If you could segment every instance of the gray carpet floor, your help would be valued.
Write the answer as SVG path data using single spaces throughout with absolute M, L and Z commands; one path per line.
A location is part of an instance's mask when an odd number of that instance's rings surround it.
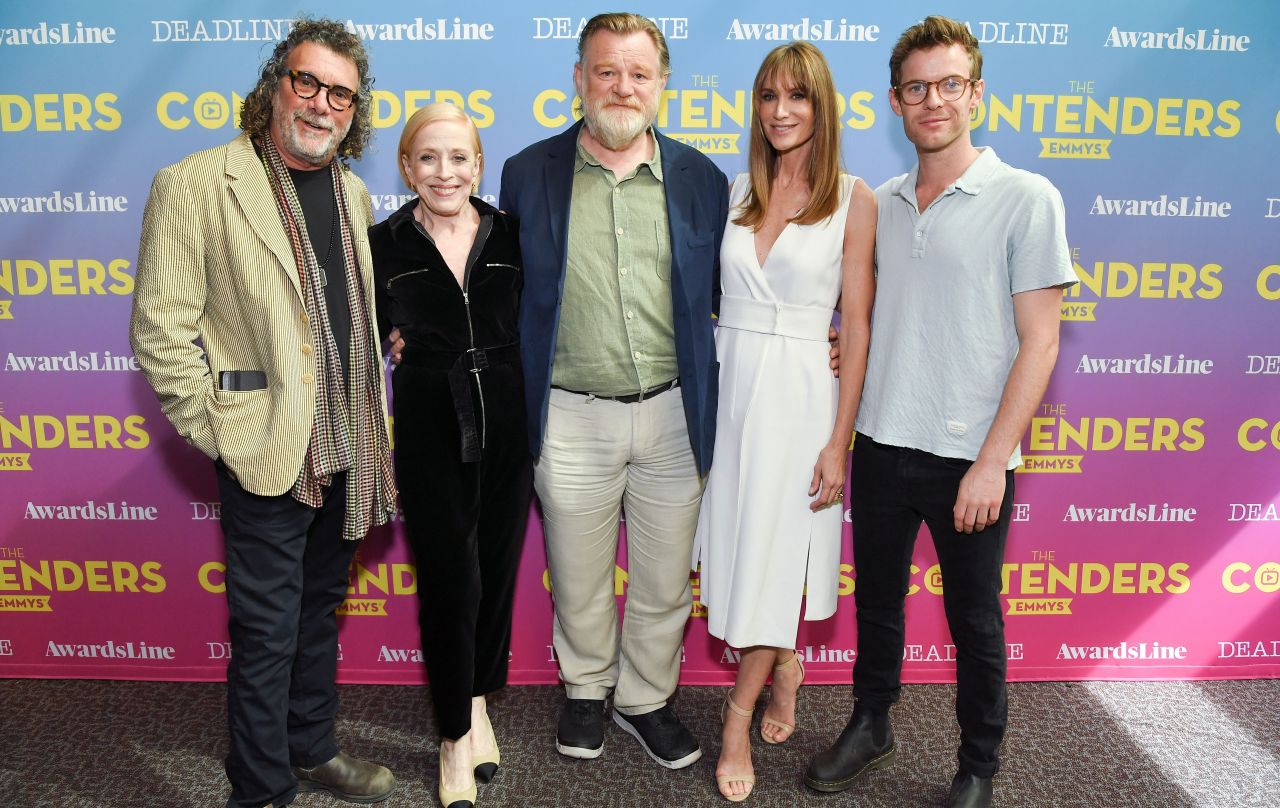
M 1010 686 L 1010 724 L 995 792 L 997 806 L 1188 807 L 1280 806 L 1280 680 L 1181 683 L 1029 683 Z M 221 770 L 225 752 L 224 689 L 221 685 L 86 681 L 0 680 L 0 807 L 124 808 L 128 806 L 219 808 L 229 792 Z M 503 753 L 502 769 L 492 783 L 481 787 L 478 806 L 663 808 L 728 805 L 716 792 L 713 776 L 719 745 L 718 715 L 724 688 L 682 687 L 675 709 L 701 740 L 705 758 L 687 769 L 671 772 L 651 763 L 634 740 L 608 723 L 604 756 L 594 761 L 570 761 L 555 753 L 552 736 L 562 691 L 552 687 L 511 687 L 492 698 L 490 710 Z M 801 692 L 798 733 L 787 744 L 772 748 L 756 738 L 753 750 L 758 786 L 746 806 L 859 806 L 865 808 L 940 805 L 954 768 L 957 733 L 952 716 L 954 689 L 948 685 L 909 686 L 892 715 L 900 749 L 896 764 L 841 795 L 820 795 L 805 789 L 800 778 L 809 758 L 832 741 L 844 725 L 851 699 L 848 687 L 806 686 Z M 344 750 L 390 765 L 401 783 L 386 808 L 435 805 L 437 746 L 425 688 L 343 686 L 339 734 Z M 305 794 L 293 804 L 298 808 L 342 805 L 325 794 Z

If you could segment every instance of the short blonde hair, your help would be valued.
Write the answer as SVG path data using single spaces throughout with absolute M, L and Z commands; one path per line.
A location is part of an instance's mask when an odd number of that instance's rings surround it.
M 465 122 L 472 134 L 474 150 L 477 158 L 477 169 L 474 181 L 477 188 L 483 173 L 482 147 L 477 127 L 472 119 L 460 108 L 453 104 L 445 102 L 436 102 L 417 109 L 406 122 L 399 139 L 397 164 L 402 180 L 410 190 L 415 190 L 405 169 L 405 160 L 408 156 L 412 143 L 422 128 L 434 122 L 445 120 Z

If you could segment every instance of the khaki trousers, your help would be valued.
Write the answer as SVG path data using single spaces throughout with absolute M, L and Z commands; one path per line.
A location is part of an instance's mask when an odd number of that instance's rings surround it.
M 568 698 L 603 699 L 613 690 L 615 707 L 625 714 L 641 714 L 663 706 L 674 692 L 678 680 L 683 634 L 692 603 L 689 561 L 704 480 L 698 475 L 690 444 L 679 387 L 630 405 L 552 388 L 541 455 L 535 467 L 535 488 L 542 506 L 555 616 L 553 640 Z M 628 584 L 621 633 L 614 587 L 619 517 L 626 510 Z

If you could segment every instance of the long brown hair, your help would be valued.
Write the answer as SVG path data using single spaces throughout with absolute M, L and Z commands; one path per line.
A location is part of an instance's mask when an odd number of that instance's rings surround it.
M 763 224 L 768 206 L 772 182 L 777 173 L 778 153 L 768 141 L 759 113 L 761 92 L 766 83 L 788 79 L 810 99 L 814 113 L 812 148 L 807 170 L 810 198 L 804 208 L 788 221 L 804 225 L 824 221 L 837 211 L 840 199 L 841 150 L 837 95 L 830 69 L 820 50 L 808 42 L 792 42 L 773 49 L 765 58 L 758 71 L 752 90 L 752 121 L 749 149 L 749 169 L 751 186 L 733 222 L 756 231 Z

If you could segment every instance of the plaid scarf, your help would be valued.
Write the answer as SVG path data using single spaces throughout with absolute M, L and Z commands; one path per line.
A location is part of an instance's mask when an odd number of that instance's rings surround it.
M 351 325 L 349 389 L 344 389 L 342 365 L 329 321 L 323 289 L 323 271 L 313 251 L 295 185 L 270 135 L 261 138 L 262 158 L 298 268 L 303 301 L 316 346 L 318 392 L 310 442 L 299 477 L 290 493 L 297 501 L 318 509 L 323 503 L 324 490 L 336 472 L 347 471 L 343 539 L 362 540 L 371 526 L 386 523 L 394 510 L 395 490 L 391 467 L 389 442 L 379 398 L 378 374 L 384 371 L 372 346 L 377 345 L 355 256 L 343 185 L 336 160 L 329 168 L 336 198 Z

